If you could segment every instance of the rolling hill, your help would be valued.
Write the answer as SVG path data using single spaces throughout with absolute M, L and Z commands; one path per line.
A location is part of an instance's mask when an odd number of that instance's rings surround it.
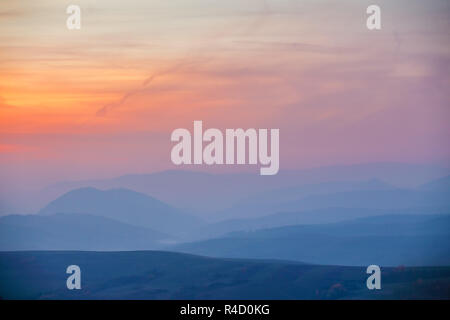
M 176 245 L 170 250 L 217 257 L 241 258 L 278 259 L 293 260 L 319 264 L 348 265 L 365 265 L 376 264 L 388 266 L 407 265 L 450 265 L 450 215 L 408 215 L 402 214 L 363 218 L 331 224 L 305 225 L 288 226 L 244 232 L 234 232 L 218 238 Z
M 279 261 L 242 260 L 209 258 L 183 254 L 156 251 L 107 252 L 54 251 L 36 251 L 32 252 L 0 252 L 0 297 L 4 299 L 431 299 L 449 299 L 450 267 L 382 268 L 382 290 L 368 290 L 366 286 L 366 267 L 321 266 Z M 73 264 L 79 265 L 81 272 L 81 290 L 67 290 L 66 285 L 66 267 Z
M 404 214 L 408 215 L 415 214 L 443 214 L 449 211 L 434 209 L 436 210 L 412 209 L 397 209 L 389 210 L 358 208 L 352 208 L 332 207 L 312 210 L 285 212 L 281 212 L 260 217 L 244 219 L 230 219 L 202 226 L 190 235 L 191 241 L 219 237 L 231 232 L 242 231 L 253 231 L 261 229 L 266 229 L 285 226 L 313 224 L 323 224 L 339 222 L 358 218 L 385 215 L 394 215 Z
M 0 251 L 19 250 L 126 250 L 153 249 L 158 248 L 172 239 L 170 236 L 150 229 L 130 225 L 107 218 L 85 214 L 56 214 L 52 215 L 13 215 L 0 217 Z

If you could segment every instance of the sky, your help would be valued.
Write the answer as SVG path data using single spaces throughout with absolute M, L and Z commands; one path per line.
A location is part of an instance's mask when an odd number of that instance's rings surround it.
M 205 128 L 280 128 L 280 169 L 297 169 L 330 165 L 386 161 L 450 165 L 449 97 L 450 5 L 449 1 L 356 1 L 261 1 L 162 0 L 158 1 L 98 1 L 2 0 L 0 15 L 0 190 L 46 185 L 57 181 L 109 177 L 130 173 L 143 173 L 173 168 L 170 158 L 170 133 L 177 128 L 192 128 L 194 120 L 202 120 Z M 377 3 L 381 8 L 382 30 L 371 31 L 366 28 L 366 7 Z M 68 30 L 66 8 L 71 3 L 81 7 L 81 30 Z

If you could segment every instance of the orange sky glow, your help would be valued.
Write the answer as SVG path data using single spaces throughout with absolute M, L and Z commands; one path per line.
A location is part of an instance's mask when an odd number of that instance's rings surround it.
M 365 2 L 349 0 L 337 3 L 330 1 L 235 1 L 218 2 L 200 1 L 129 1 L 125 8 L 122 1 L 76 1 L 82 9 L 82 29 L 73 31 L 66 29 L 66 3 L 47 0 L 38 2 L 5 0 L 0 12 L 0 178 L 14 186 L 33 182 L 40 184 L 61 180 L 111 176 L 134 172 L 149 172 L 170 168 L 170 131 L 180 127 L 191 128 L 194 120 L 202 120 L 206 127 L 229 128 L 280 128 L 281 150 L 281 169 L 301 168 L 335 164 L 386 161 L 449 164 L 449 108 L 448 104 L 449 70 L 448 4 L 441 1 L 379 1 L 383 9 L 383 29 L 371 34 L 365 27 Z

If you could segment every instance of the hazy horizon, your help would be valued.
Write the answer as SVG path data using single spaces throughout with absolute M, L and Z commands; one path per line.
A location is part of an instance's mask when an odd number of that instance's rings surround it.
M 369 162 L 397 162 L 450 165 L 448 89 L 449 45 L 447 30 L 450 10 L 444 1 L 377 1 L 383 11 L 383 28 L 375 32 L 368 31 L 365 24 L 367 1 L 348 0 L 337 3 L 310 1 L 298 3 L 290 1 L 229 1 L 212 5 L 205 1 L 131 1 L 125 9 L 120 1 L 77 1 L 82 11 L 82 28 L 71 32 L 66 27 L 65 3 L 8 0 L 0 11 L 0 60 L 0 176 L 2 189 L 47 184 L 55 181 L 117 176 L 133 172 L 154 172 L 174 168 L 170 160 L 170 133 L 177 128 L 192 128 L 193 120 L 202 120 L 205 128 L 280 128 L 280 170 Z M 237 166 L 232 168 L 215 167 L 210 170 L 241 171 Z

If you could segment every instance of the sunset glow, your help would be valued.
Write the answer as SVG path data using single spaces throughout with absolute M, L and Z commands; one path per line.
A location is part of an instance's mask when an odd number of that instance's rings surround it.
M 391 161 L 448 165 L 450 153 L 446 146 L 449 140 L 448 75 L 448 10 L 442 10 L 447 4 L 437 1 L 427 5 L 420 1 L 381 1 L 387 12 L 383 18 L 383 31 L 369 34 L 364 24 L 364 3 L 348 0 L 333 8 L 323 2 L 249 1 L 244 5 L 239 1 L 216 2 L 212 7 L 207 0 L 188 4 L 178 1 L 131 2 L 125 9 L 119 1 L 77 1 L 83 11 L 82 29 L 69 31 L 65 25 L 65 3 L 50 1 L 7 1 L 0 10 L 0 145 L 1 177 L 16 184 L 23 179 L 44 182 L 100 176 L 112 176 L 132 172 L 150 172 L 170 168 L 170 132 L 175 128 L 188 126 L 195 120 L 202 120 L 207 126 L 221 128 L 231 127 L 280 128 L 281 170 L 334 164 Z M 424 20 L 423 10 L 436 19 Z

